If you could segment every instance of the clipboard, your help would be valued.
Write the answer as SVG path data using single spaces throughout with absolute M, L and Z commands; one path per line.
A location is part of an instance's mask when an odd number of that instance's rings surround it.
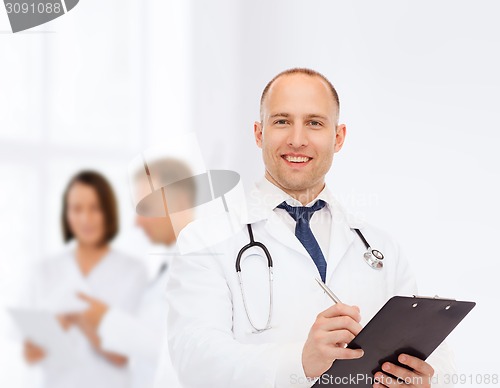
M 425 360 L 454 329 L 475 306 L 475 302 L 456 301 L 449 299 L 418 297 L 407 297 L 395 296 L 389 300 L 350 343 L 347 347 L 351 349 L 364 349 L 364 355 L 360 359 L 348 360 L 341 359 L 334 361 L 329 370 L 323 373 L 313 387 L 332 387 L 355 386 L 359 388 L 372 387 L 373 382 L 368 377 L 372 379 L 375 373 L 381 370 L 381 365 L 388 361 L 400 366 L 407 367 L 398 362 L 397 358 L 402 352 Z
M 42 347 L 47 353 L 47 362 L 57 365 L 69 365 L 77 361 L 77 356 L 73 349 L 75 345 L 70 336 L 63 329 L 57 320 L 53 312 L 38 310 L 34 310 L 19 308 L 8 308 L 9 313 L 16 324 L 23 338 L 29 340 L 37 345 Z

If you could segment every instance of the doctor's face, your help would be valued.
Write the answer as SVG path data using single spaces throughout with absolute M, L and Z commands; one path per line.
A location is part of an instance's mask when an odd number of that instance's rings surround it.
M 339 151 L 342 147 L 345 135 L 345 125 L 337 125 L 338 107 L 327 84 L 320 77 L 301 74 L 293 74 L 280 77 L 273 83 L 263 103 L 262 116 L 262 123 L 256 122 L 254 126 L 254 132 L 257 144 L 262 150 L 263 158 L 266 170 L 266 178 L 304 204 L 315 198 L 324 187 L 324 178 L 331 166 L 334 153 Z
M 99 245 L 103 242 L 105 234 L 105 219 L 96 190 L 92 186 L 77 182 L 70 187 L 67 196 L 67 219 L 69 227 L 74 235 L 79 244 L 83 244 L 89 246 L 95 246 Z

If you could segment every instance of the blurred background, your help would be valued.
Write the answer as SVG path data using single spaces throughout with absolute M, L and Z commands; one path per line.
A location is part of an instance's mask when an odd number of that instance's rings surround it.
M 477 301 L 477 307 L 448 338 L 454 348 L 460 373 L 473 376 L 500 373 L 496 352 L 500 345 L 495 319 L 499 292 L 498 254 L 500 179 L 500 129 L 497 111 L 500 103 L 500 26 L 497 21 L 500 7 L 496 1 L 354 1 L 287 1 L 83 0 L 68 14 L 42 26 L 12 35 L 6 12 L 0 7 L 0 306 L 7 306 L 16 299 L 21 279 L 29 268 L 62 248 L 59 220 L 62 192 L 71 175 L 83 168 L 96 168 L 110 179 L 120 200 L 121 232 L 113 245 L 138 258 L 156 254 L 136 225 L 127 182 L 127 165 L 134 156 L 149 146 L 166 144 L 174 133 L 196 131 L 207 168 L 239 171 L 247 188 L 263 174 L 263 164 L 253 138 L 253 122 L 258 119 L 260 93 L 267 82 L 282 69 L 307 66 L 326 74 L 338 90 L 341 101 L 341 121 L 347 124 L 346 146 L 336 157 L 327 182 L 336 196 L 353 212 L 388 231 L 401 243 L 418 277 L 421 294 Z M 8 318 L 2 307 L 0 314 L 0 387 L 30 388 L 19 344 L 8 337 Z M 479 380 L 469 380 L 460 386 L 480 386 Z

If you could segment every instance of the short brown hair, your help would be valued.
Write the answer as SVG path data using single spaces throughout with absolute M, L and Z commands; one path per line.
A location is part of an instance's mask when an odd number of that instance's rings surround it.
M 61 217 L 63 237 L 64 242 L 68 242 L 75 237 L 69 225 L 67 218 L 67 212 L 68 208 L 67 199 L 69 191 L 75 183 L 79 183 L 91 186 L 95 191 L 98 197 L 102 212 L 104 216 L 105 230 L 105 234 L 102 243 L 108 243 L 117 235 L 119 228 L 119 221 L 117 205 L 117 201 L 110 183 L 103 175 L 95 171 L 87 170 L 80 172 L 73 176 L 66 187 L 63 196 L 63 205 Z
M 318 77 L 322 79 L 328 86 L 331 91 L 334 100 L 337 105 L 338 111 L 340 111 L 340 102 L 338 94 L 332 83 L 322 74 L 314 70 L 307 68 L 292 68 L 281 72 L 272 79 L 265 87 L 262 93 L 260 101 L 260 115 L 262 120 L 262 109 L 264 100 L 268 93 L 270 88 L 275 81 L 279 78 L 286 75 L 299 74 L 303 74 Z
M 199 176 L 193 176 L 192 172 L 188 165 L 180 159 L 165 157 L 147 163 L 144 159 L 144 171 L 141 167 L 135 171 L 132 176 L 132 182 L 133 187 L 139 185 L 139 187 L 147 184 L 145 178 L 147 177 L 151 192 L 139 200 L 136 205 L 136 213 L 142 216 L 149 217 L 164 217 L 171 213 L 187 209 L 179 207 L 179 195 L 187 197 L 189 208 L 197 206 L 196 199 L 196 178 Z M 161 196 L 158 195 L 161 188 Z M 161 199 L 167 202 L 166 205 Z

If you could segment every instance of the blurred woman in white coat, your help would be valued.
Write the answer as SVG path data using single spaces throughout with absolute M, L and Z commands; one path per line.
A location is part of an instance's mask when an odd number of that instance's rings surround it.
M 194 184 L 187 183 L 174 189 L 164 186 L 189 178 L 192 174 L 187 165 L 174 158 L 162 157 L 146 165 L 148 174 L 142 169 L 132 172 L 131 181 L 133 190 L 144 194 L 139 198 L 143 201 L 142 206 L 136 206 L 136 223 L 145 233 L 152 243 L 157 244 L 165 250 L 162 255 L 149 256 L 149 260 L 158 259 L 156 273 L 143 293 L 139 307 L 135 314 L 108 305 L 101 300 L 82 295 L 89 303 L 89 307 L 82 318 L 93 333 L 100 338 L 103 349 L 127 355 L 132 373 L 132 388 L 180 388 L 178 380 L 169 358 L 168 349 L 165 345 L 166 339 L 166 323 L 168 311 L 165 292 L 169 274 L 169 268 L 172 258 L 177 254 L 176 243 L 176 227 L 181 228 L 191 221 L 190 211 L 183 212 L 182 221 L 177 216 L 175 228 L 161 196 L 157 196 L 159 190 L 168 190 L 168 208 L 180 207 L 187 209 L 191 207 L 195 193 Z M 151 185 L 157 189 L 150 192 Z M 148 206 L 143 205 L 146 201 Z
M 27 302 L 31 308 L 54 312 L 72 342 L 73 352 L 71 364 L 64 366 L 51 360 L 51 355 L 35 343 L 25 342 L 24 355 L 28 364 L 37 365 L 42 369 L 42 386 L 49 388 L 126 388 L 130 386 L 130 378 L 126 357 L 120 354 L 107 352 L 102 349 L 99 338 L 95 336 L 76 312 L 85 311 L 85 305 L 77 294 L 84 293 L 126 311 L 132 311 L 137 307 L 138 299 L 147 281 L 146 271 L 141 263 L 112 249 L 109 244 L 118 232 L 118 216 L 116 200 L 110 184 L 101 174 L 91 171 L 83 171 L 74 176 L 69 183 L 63 197 L 62 225 L 64 242 L 76 241 L 56 257 L 42 262 L 33 272 L 29 286 Z

